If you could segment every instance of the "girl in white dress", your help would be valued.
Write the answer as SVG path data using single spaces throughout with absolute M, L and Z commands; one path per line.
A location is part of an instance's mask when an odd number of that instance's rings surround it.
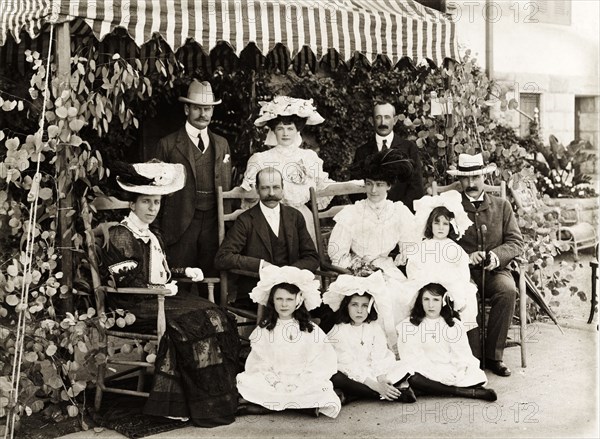
M 471 280 L 469 265 L 469 256 L 456 241 L 462 237 L 465 232 L 473 223 L 468 217 L 462 205 L 461 196 L 458 191 L 451 190 L 436 196 L 426 196 L 414 201 L 416 234 L 418 238 L 424 238 L 416 247 L 406 250 L 407 256 L 406 274 L 409 280 L 417 280 L 433 272 L 440 272 L 450 281 L 459 285 L 449 296 L 453 303 L 453 308 L 458 311 L 463 325 L 469 330 L 477 327 L 476 319 L 478 314 L 477 287 Z
M 394 354 L 387 346 L 385 335 L 377 319 L 377 303 L 386 293 L 386 288 L 382 273 L 378 271 L 365 278 L 348 275 L 340 275 L 329 287 L 323 298 L 323 302 L 336 312 L 337 323 L 328 334 L 328 342 L 332 344 L 337 354 L 337 372 L 331 379 L 335 388 L 342 391 L 347 401 L 359 399 L 379 399 L 412 403 L 417 401 L 407 382 L 409 372 L 405 365 L 396 359 Z
M 402 362 L 416 372 L 408 380 L 412 389 L 426 394 L 447 395 L 495 401 L 497 397 L 493 389 L 484 388 L 488 378 L 479 366 L 479 360 L 473 356 L 468 341 L 466 330 L 447 301 L 451 290 L 453 293 L 458 286 L 450 283 L 440 274 L 430 273 L 426 279 L 421 279 L 421 286 L 410 317 L 398 325 L 398 349 Z
M 414 242 L 413 222 L 414 217 L 411 211 L 401 202 L 393 202 L 387 199 L 387 194 L 393 183 L 399 179 L 410 179 L 412 172 L 412 162 L 408 160 L 396 149 L 388 149 L 368 157 L 361 170 L 365 182 L 367 198 L 345 208 L 334 217 L 335 225 L 332 231 L 328 245 L 328 254 L 333 264 L 343 268 L 355 267 L 364 263 L 382 270 L 388 293 L 385 298 L 385 302 L 380 301 L 378 312 L 384 326 L 389 348 L 396 350 L 396 336 L 395 325 L 410 315 L 410 310 L 416 291 L 406 289 L 406 277 L 395 263 L 403 258 L 393 259 L 389 254 L 398 245 L 401 251 L 409 243 Z
M 316 125 L 325 121 L 313 105 L 312 101 L 284 96 L 276 96 L 273 101 L 260 103 L 261 107 L 259 118 L 255 121 L 255 125 L 261 127 L 268 126 L 269 130 L 264 144 L 272 148 L 266 151 L 254 153 L 249 159 L 241 187 L 248 191 L 255 187 L 255 182 L 258 171 L 267 167 L 275 168 L 282 174 L 284 182 L 282 203 L 295 208 L 301 212 L 305 219 L 309 233 L 315 242 L 315 231 L 311 211 L 306 205 L 310 198 L 310 188 L 322 189 L 332 182 L 323 168 L 323 162 L 314 150 L 301 148 L 303 141 L 300 133 L 305 125 Z M 331 197 L 319 198 L 319 208 L 324 208 L 331 202 Z M 244 203 L 243 207 L 250 207 Z
M 319 283 L 310 271 L 288 266 L 280 267 L 270 265 L 260 270 L 260 281 L 249 295 L 254 301 L 266 306 L 264 318 L 250 336 L 251 350 L 245 365 L 245 371 L 237 376 L 238 391 L 243 399 L 240 413 L 265 413 L 252 408 L 255 404 L 272 411 L 281 411 L 287 409 L 309 409 L 315 415 L 322 414 L 334 418 L 338 415 L 342 404 L 334 390 L 330 379 L 337 371 L 336 353 L 330 343 L 326 343 L 326 336 L 320 328 L 312 323 L 308 311 L 320 305 Z

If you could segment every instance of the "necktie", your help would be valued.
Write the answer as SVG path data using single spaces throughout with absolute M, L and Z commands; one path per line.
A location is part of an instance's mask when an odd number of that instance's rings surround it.
M 198 134 L 198 147 L 201 152 L 204 153 L 206 149 L 206 146 L 203 141 L 202 136 L 201 134 Z
M 387 144 L 387 139 L 384 139 L 382 143 L 382 151 L 384 151 L 388 149 Z
M 472 203 L 474 206 L 477 211 L 483 202 L 482 199 L 481 201 L 472 201 Z

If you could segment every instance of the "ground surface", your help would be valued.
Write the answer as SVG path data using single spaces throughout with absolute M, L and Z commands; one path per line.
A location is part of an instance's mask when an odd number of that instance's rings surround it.
M 499 397 L 496 403 L 486 403 L 473 400 L 432 397 L 421 397 L 416 405 L 408 405 L 380 402 L 357 402 L 344 406 L 337 419 L 322 417 L 316 419 L 293 412 L 263 416 L 241 417 L 232 425 L 210 429 L 188 427 L 149 437 L 154 438 L 236 437 L 255 438 L 282 437 L 358 437 L 362 438 L 433 437 L 598 437 L 598 316 L 590 326 L 586 323 L 589 313 L 590 269 L 591 254 L 583 253 L 573 281 L 588 293 L 588 302 L 582 302 L 576 297 L 560 297 L 561 305 L 555 309 L 564 330 L 564 335 L 551 323 L 540 322 L 528 325 L 527 368 L 520 368 L 520 350 L 517 346 L 506 350 L 505 361 L 514 370 L 510 378 L 498 377 L 488 372 L 489 387 L 495 389 Z M 23 428 L 19 437 L 40 439 L 53 437 L 110 439 L 125 437 L 111 430 L 81 432 L 64 435 L 73 426 L 64 424 L 62 429 L 49 421 L 33 423 L 33 418 Z M 572 260 L 568 254 L 563 260 Z

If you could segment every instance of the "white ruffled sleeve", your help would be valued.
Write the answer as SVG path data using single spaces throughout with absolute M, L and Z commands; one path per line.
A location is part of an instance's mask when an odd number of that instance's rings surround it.
M 310 338 L 312 347 L 308 353 L 304 366 L 304 370 L 300 376 L 300 381 L 311 382 L 320 382 L 329 380 L 337 371 L 337 360 L 336 353 L 331 344 L 326 342 L 326 335 L 318 326 L 313 324 L 313 332 L 302 335 Z
M 347 324 L 336 324 L 328 334 L 328 341 L 333 347 L 337 357 L 337 370 L 343 373 L 349 378 L 363 384 L 368 377 L 373 377 L 372 371 L 366 366 L 365 362 L 358 361 L 355 357 L 355 351 L 352 346 L 353 346 L 352 340 L 347 340 L 350 335 L 345 329 Z
M 251 345 L 251 351 L 247 358 L 245 365 L 245 372 L 250 374 L 255 373 L 265 372 L 273 369 L 273 365 L 270 359 L 272 357 L 269 352 L 272 344 L 269 341 L 269 332 L 266 328 L 256 327 L 250 335 Z
M 395 216 L 398 232 L 398 241 L 397 243 L 401 251 L 410 253 L 411 246 L 418 246 L 420 241 L 418 235 L 415 230 L 415 219 L 413 213 L 401 202 L 399 201 L 394 203 Z
M 309 166 L 308 172 L 312 175 L 315 183 L 315 189 L 318 191 L 326 188 L 330 184 L 336 182 L 329 178 L 329 174 L 323 170 L 323 161 L 314 150 L 307 150 L 307 158 L 312 162 Z M 317 201 L 318 209 L 321 210 L 327 207 L 333 198 L 333 196 L 326 197 L 318 197 Z
M 244 174 L 243 180 L 240 186 L 245 190 L 248 191 L 255 187 L 257 173 L 262 169 L 262 165 L 260 159 L 260 153 L 254 153 L 248 161 L 245 173 Z
M 373 372 L 375 378 L 383 374 L 387 374 L 390 369 L 394 366 L 396 359 L 392 351 L 388 348 L 387 341 L 384 331 L 379 324 L 375 323 L 369 325 L 373 333 L 374 339 L 373 349 L 371 354 L 372 358 Z
M 348 206 L 341 211 L 334 217 L 335 225 L 331 233 L 328 245 L 328 254 L 333 264 L 343 268 L 347 268 L 351 265 L 352 261 L 351 249 L 352 241 L 351 217 L 354 206 Z

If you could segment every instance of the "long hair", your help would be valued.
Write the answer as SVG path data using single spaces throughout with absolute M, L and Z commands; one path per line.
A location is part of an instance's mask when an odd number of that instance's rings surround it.
M 424 234 L 425 238 L 429 239 L 433 238 L 432 226 L 435 220 L 436 220 L 440 217 L 445 217 L 449 222 L 455 218 L 455 214 L 444 206 L 438 206 L 433 209 L 430 214 L 427 220 L 425 229 Z M 450 226 L 448 236 L 448 237 L 454 241 L 457 241 L 458 235 L 455 231 L 451 224 Z
M 266 123 L 268 127 L 272 130 L 274 130 L 276 126 L 280 123 L 287 125 L 294 124 L 296 128 L 300 133 L 305 126 L 308 119 L 294 115 L 282 116 L 280 115 L 275 118 L 270 120 Z
M 340 305 L 340 307 L 336 312 L 336 316 L 335 316 L 337 324 L 344 323 L 352 323 L 352 320 L 349 314 L 348 310 L 348 306 L 353 297 L 358 296 L 358 293 L 353 295 L 344 297 Z M 367 317 L 363 323 L 366 323 L 377 320 L 378 314 L 374 306 L 373 306 Z M 372 296 L 367 293 L 363 293 L 364 297 L 366 297 L 370 300 Z
M 419 293 L 410 315 L 410 321 L 413 325 L 418 326 L 420 325 L 426 314 L 423 307 L 422 298 L 425 292 L 429 292 L 431 295 L 443 297 L 447 290 L 445 287 L 437 283 L 430 283 L 419 289 Z M 443 303 L 440 314 L 451 328 L 455 323 L 453 318 L 459 318 L 458 313 L 447 303 Z
M 259 326 L 268 330 L 273 330 L 278 320 L 278 315 L 275 309 L 274 302 L 274 292 L 281 288 L 291 294 L 297 295 L 300 290 L 296 285 L 284 282 L 274 285 L 271 289 L 266 307 L 265 308 L 265 316 L 263 320 L 259 322 Z M 301 331 L 312 332 L 314 328 L 310 319 L 310 315 L 303 302 L 293 313 L 292 315 L 299 323 L 300 329 Z

